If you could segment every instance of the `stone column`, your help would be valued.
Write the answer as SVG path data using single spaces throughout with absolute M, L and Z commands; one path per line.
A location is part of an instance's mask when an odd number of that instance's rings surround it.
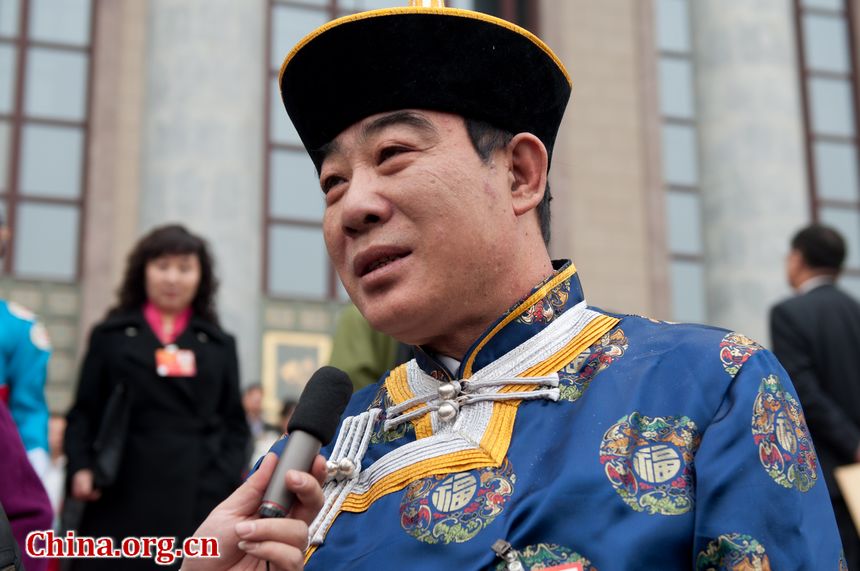
M 542 2 L 541 7 L 541 36 L 566 65 L 574 83 L 572 96 L 556 143 L 550 176 L 554 199 L 552 203 L 553 229 L 551 252 L 555 257 L 572 257 L 581 274 L 587 301 L 609 310 L 665 316 L 665 287 L 666 263 L 660 180 L 654 176 L 654 134 L 653 117 L 645 115 L 652 102 L 655 78 L 651 21 L 642 19 L 652 10 L 652 2 L 643 0 L 579 0 L 575 2 Z
M 141 233 L 163 223 L 179 222 L 207 238 L 212 246 L 221 283 L 219 309 L 223 326 L 237 336 L 244 382 L 259 376 L 259 331 L 263 185 L 266 70 L 266 2 L 229 0 L 152 0 L 149 5 L 148 74 L 146 93 L 140 221 Z
M 81 304 L 77 348 L 80 357 L 85 349 L 89 331 L 93 324 L 103 318 L 108 307 L 114 304 L 128 252 L 138 238 L 141 146 L 146 69 L 147 0 L 129 0 L 124 2 L 102 2 L 93 4 L 98 10 L 94 39 L 93 70 L 91 99 L 88 170 L 81 284 Z
M 768 345 L 767 316 L 770 305 L 789 293 L 784 274 L 784 261 L 791 233 L 809 220 L 806 168 L 793 8 L 790 1 L 690 0 L 694 49 L 699 128 L 701 189 L 703 200 L 708 320 L 717 325 L 741 331 Z

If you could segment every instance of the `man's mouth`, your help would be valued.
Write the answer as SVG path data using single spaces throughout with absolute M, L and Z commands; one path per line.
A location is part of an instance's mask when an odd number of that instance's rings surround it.
M 395 255 L 397 256 L 388 256 L 372 263 L 367 269 L 366 273 L 369 273 L 386 265 L 398 259 L 400 259 L 404 256 Z
M 356 274 L 360 277 L 363 277 L 386 266 L 410 255 L 412 251 L 396 248 L 379 248 L 381 249 L 372 250 L 365 252 L 358 256 L 355 263 Z

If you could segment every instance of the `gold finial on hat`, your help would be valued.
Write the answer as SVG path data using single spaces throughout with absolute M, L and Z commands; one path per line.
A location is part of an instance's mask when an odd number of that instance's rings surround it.
M 408 7 L 438 8 L 444 8 L 445 4 L 444 0 L 409 0 Z

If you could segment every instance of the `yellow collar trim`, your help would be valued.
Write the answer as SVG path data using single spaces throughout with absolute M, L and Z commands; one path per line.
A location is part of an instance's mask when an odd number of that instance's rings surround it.
M 557 286 L 573 276 L 577 271 L 573 263 L 567 268 L 560 272 L 514 309 L 486 335 L 472 353 L 467 361 L 463 376 L 467 378 L 471 376 L 473 363 L 478 353 L 489 341 L 494 336 L 508 324 L 541 299 Z M 392 403 L 396 405 L 411 399 L 416 396 L 409 386 L 405 364 L 392 370 L 385 382 L 385 386 Z M 413 422 L 417 440 L 433 435 L 431 418 L 429 414 L 421 417 Z M 403 412 L 406 414 L 420 408 L 421 403 Z
M 472 374 L 472 368 L 476 357 L 484 346 L 500 331 L 508 324 L 519 317 L 524 311 L 548 295 L 550 291 L 571 277 L 576 273 L 576 269 L 573 263 L 570 263 L 569 267 L 557 274 L 534 293 L 513 310 L 500 322 L 482 339 L 477 347 L 471 353 L 466 362 L 463 372 L 463 378 L 469 378 Z
M 439 14 L 449 16 L 456 16 L 483 21 L 497 25 L 512 31 L 530 40 L 550 57 L 566 77 L 568 84 L 572 86 L 572 81 L 564 65 L 551 49 L 539 38 L 527 30 L 508 21 L 482 13 L 467 10 L 452 8 L 397 7 L 362 12 L 338 18 L 319 27 L 307 35 L 293 48 L 285 58 L 279 71 L 279 86 L 288 63 L 307 44 L 321 34 L 340 25 L 352 22 L 376 17 L 403 14 Z
M 500 401 L 494 403 L 492 416 L 478 448 L 461 451 L 421 461 L 392 473 L 381 479 L 373 485 L 363 494 L 349 494 L 342 505 L 341 510 L 356 513 L 364 511 L 379 498 L 402 489 L 410 483 L 429 476 L 461 472 L 484 467 L 501 465 L 509 448 L 518 407 L 521 401 Z M 605 315 L 601 315 L 594 319 L 577 335 L 555 354 L 523 372 L 520 376 L 541 376 L 556 372 L 597 341 L 605 334 L 617 325 L 620 319 Z M 405 379 L 407 371 L 404 366 L 394 370 L 386 381 L 386 387 L 395 391 L 399 403 L 412 396 Z M 531 388 L 518 385 L 506 385 L 499 392 L 523 391 Z M 418 434 L 420 422 L 427 418 L 429 424 L 429 415 L 425 415 L 416 425 L 416 436 L 420 438 Z M 306 552 L 306 561 L 315 550 L 315 545 Z M 396 395 L 389 393 L 393 400 Z

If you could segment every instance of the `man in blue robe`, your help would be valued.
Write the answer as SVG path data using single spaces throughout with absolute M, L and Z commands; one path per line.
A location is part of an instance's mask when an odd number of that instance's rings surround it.
M 324 450 L 328 471 L 322 508 L 309 526 L 307 569 L 520 570 L 841 569 L 841 548 L 827 492 L 796 393 L 785 371 L 766 349 L 739 333 L 607 312 L 587 305 L 574 264 L 549 258 L 549 161 L 572 85 L 563 65 L 544 43 L 527 31 L 492 17 L 462 10 L 412 7 L 368 12 L 341 18 L 308 35 L 286 58 L 279 78 L 285 105 L 318 171 L 326 205 L 323 226 L 328 252 L 352 300 L 374 328 L 416 347 L 416 358 L 353 396 L 334 444 Z M 276 541 L 273 523 L 253 519 L 253 502 L 271 471 L 271 454 L 229 506 L 215 511 L 198 534 L 214 533 L 233 548 L 232 523 L 241 541 L 225 562 L 197 562 L 187 569 L 222 569 L 252 555 L 290 569 L 302 568 L 295 554 L 305 543 L 284 531 Z

